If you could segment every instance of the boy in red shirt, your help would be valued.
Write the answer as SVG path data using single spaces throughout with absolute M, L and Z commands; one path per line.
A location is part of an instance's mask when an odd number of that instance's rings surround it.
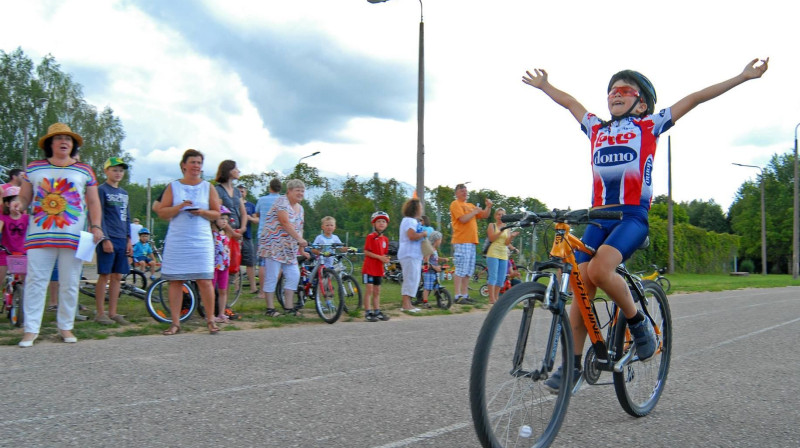
M 380 287 L 384 273 L 384 265 L 391 259 L 387 256 L 389 239 L 383 233 L 389 225 L 389 215 L 385 212 L 379 211 L 372 214 L 371 219 L 374 231 L 366 237 L 364 249 L 365 256 L 362 271 L 366 294 L 365 305 L 365 320 L 369 322 L 375 322 L 379 320 L 388 321 L 390 317 L 382 313 L 380 309 Z

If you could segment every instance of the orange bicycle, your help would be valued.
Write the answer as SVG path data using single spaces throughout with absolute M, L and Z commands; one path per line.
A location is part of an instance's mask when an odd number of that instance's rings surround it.
M 653 411 L 664 389 L 670 362 L 672 331 L 670 310 L 665 293 L 656 282 L 642 280 L 621 265 L 616 269 L 629 285 L 637 308 L 651 321 L 657 337 L 658 348 L 655 355 L 645 362 L 639 360 L 626 320 L 616 304 L 606 302 L 607 315 L 602 323 L 594 302 L 589 299 L 572 250 L 579 250 L 592 256 L 596 251 L 570 233 L 570 225 L 593 224 L 592 219 L 621 219 L 621 212 L 598 210 L 555 211 L 547 213 L 529 213 L 504 216 L 505 228 L 531 226 L 543 221 L 553 221 L 555 232 L 549 260 L 533 264 L 532 281 L 519 284 L 504 293 L 490 311 L 480 331 L 473 356 L 470 381 L 470 397 L 473 420 L 478 438 L 484 447 L 530 446 L 547 447 L 554 440 L 565 417 L 570 398 L 584 384 L 613 384 L 599 382 L 602 372 L 611 372 L 618 401 L 626 412 L 638 418 Z M 582 375 L 573 387 L 571 375 L 562 375 L 558 395 L 554 396 L 542 385 L 560 364 L 566 373 L 574 370 L 574 349 L 566 302 L 569 298 L 580 308 L 591 343 L 585 358 Z

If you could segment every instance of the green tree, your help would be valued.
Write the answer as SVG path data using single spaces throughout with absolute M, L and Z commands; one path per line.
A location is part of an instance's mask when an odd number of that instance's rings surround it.
M 54 57 L 47 55 L 37 67 L 19 48 L 11 53 L 0 52 L 0 112 L 4 118 L 0 121 L 0 164 L 7 166 L 22 166 L 23 153 L 27 147 L 27 161 L 40 158 L 42 154 L 37 147 L 39 137 L 46 134 L 48 126 L 55 122 L 64 122 L 85 139 L 80 153 L 82 160 L 94 167 L 96 171 L 102 171 L 102 164 L 108 157 L 115 156 L 131 161 L 131 157 L 120 148 L 125 135 L 121 122 L 108 106 L 100 112 L 83 99 L 82 88 L 69 74 L 63 72 Z
M 746 181 L 738 190 L 728 213 L 732 231 L 741 236 L 740 259 L 748 258 L 754 260 L 759 266 L 761 259 L 761 182 L 764 182 L 765 194 L 767 257 L 769 273 L 784 273 L 789 271 L 792 252 L 793 169 L 794 157 L 790 152 L 782 155 L 773 155 L 756 182 Z
M 685 208 L 688 214 L 689 223 L 695 226 L 719 233 L 730 233 L 730 225 L 721 207 L 712 200 L 707 202 L 700 200 L 693 200 L 689 202 L 681 202 L 681 207 Z

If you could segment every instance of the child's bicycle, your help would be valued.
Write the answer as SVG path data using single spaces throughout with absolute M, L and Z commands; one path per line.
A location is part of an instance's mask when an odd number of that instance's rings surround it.
M 23 277 L 26 273 L 27 263 L 27 259 L 25 255 L 13 254 L 6 248 L 0 244 L 0 250 L 4 251 L 7 255 L 7 260 L 8 270 L 3 285 L 3 303 L 4 309 L 11 324 L 16 327 L 20 327 L 24 322 L 23 302 L 24 294 L 24 284 Z
M 333 256 L 334 252 L 324 252 L 309 263 L 304 263 L 305 259 L 302 255 L 298 257 L 300 272 L 300 279 L 296 291 L 294 308 L 288 310 L 283 296 L 285 277 L 281 276 L 276 286 L 275 297 L 286 312 L 296 313 L 305 306 L 306 301 L 314 300 L 317 313 L 326 323 L 333 324 L 338 320 L 344 308 L 344 293 L 338 273 L 333 269 L 324 266 L 324 257 Z M 314 246 L 315 249 L 323 246 Z
M 148 314 L 157 321 L 163 323 L 172 323 L 168 294 L 169 288 L 169 281 L 164 279 L 160 279 L 151 284 L 146 293 L 144 299 Z M 205 311 L 200 304 L 200 295 L 195 281 L 184 281 L 182 284 L 182 299 L 180 317 L 180 322 L 183 322 L 190 318 L 196 309 L 202 317 L 205 317 Z
M 436 298 L 436 304 L 441 309 L 447 310 L 452 306 L 453 300 L 451 294 L 444 286 L 440 284 L 439 275 L 437 275 L 432 289 L 429 298 L 432 296 Z M 427 302 L 423 302 L 423 291 L 424 279 L 421 279 L 416 295 L 412 302 L 413 306 L 426 306 Z M 423 268 L 423 272 L 428 269 L 427 265 Z
M 650 266 L 655 270 L 649 274 L 645 275 L 646 271 L 637 271 L 635 274 L 643 280 L 647 280 L 654 281 L 660 285 L 664 292 L 669 292 L 671 288 L 670 280 L 663 275 L 667 271 L 667 267 L 657 268 L 659 267 L 654 264 Z
M 593 224 L 591 219 L 621 219 L 620 212 L 578 210 L 574 211 L 555 210 L 541 215 L 532 213 L 503 216 L 503 222 L 518 221 L 505 227 L 527 227 L 548 219 L 555 223 L 555 236 L 549 260 L 534 264 L 533 281 L 514 286 L 501 297 L 490 311 L 479 333 L 472 362 L 470 382 L 470 398 L 473 421 L 479 439 L 483 447 L 548 446 L 556 436 L 565 417 L 570 398 L 585 381 L 589 384 L 613 384 L 597 382 L 602 372 L 611 372 L 618 400 L 625 411 L 636 417 L 645 416 L 653 410 L 664 389 L 670 362 L 672 331 L 669 305 L 665 294 L 657 283 L 640 279 L 621 265 L 616 270 L 627 282 L 637 307 L 653 325 L 658 342 L 656 353 L 646 363 L 639 360 L 626 320 L 616 305 L 611 305 L 607 321 L 602 326 L 594 304 L 589 299 L 572 250 L 579 250 L 593 256 L 595 251 L 570 233 L 570 225 Z M 569 298 L 579 307 L 591 341 L 580 379 L 573 385 L 574 349 L 566 305 Z M 563 370 L 558 395 L 553 397 L 543 384 L 560 364 Z

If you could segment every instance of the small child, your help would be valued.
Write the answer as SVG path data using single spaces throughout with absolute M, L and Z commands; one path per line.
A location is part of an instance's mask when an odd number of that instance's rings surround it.
M 428 265 L 423 271 L 423 300 L 422 307 L 427 308 L 431 307 L 428 301 L 428 297 L 433 288 L 436 283 L 437 277 L 442 270 L 441 266 L 439 264 L 438 248 L 440 247 L 442 240 L 442 233 L 437 231 L 433 231 L 428 238 L 435 251 L 423 260 Z
M 3 195 L 2 213 L 0 213 L 0 242 L 7 250 L 13 254 L 25 254 L 26 251 L 24 246 L 29 220 L 29 215 L 20 212 L 16 210 L 10 210 L 8 204 L 19 195 L 20 187 L 16 186 L 4 186 Z M 4 280 L 8 269 L 7 252 L 0 250 L 0 281 Z
M 217 306 L 218 314 L 214 321 L 217 323 L 231 323 L 225 311 L 228 295 L 229 272 L 230 260 L 230 249 L 231 237 L 233 230 L 230 225 L 230 217 L 231 213 L 229 209 L 223 205 L 220 208 L 220 216 L 215 220 L 211 224 L 215 250 L 214 262 L 215 266 L 213 283 L 217 293 Z
M 132 254 L 132 247 L 130 235 L 130 221 L 129 198 L 128 193 L 119 186 L 129 166 L 120 157 L 110 157 L 104 164 L 104 171 L 107 181 L 98 187 L 98 193 L 102 215 L 102 229 L 104 238 L 96 248 L 98 280 L 95 287 L 96 311 L 95 322 L 105 325 L 115 324 L 126 325 L 131 324 L 121 315 L 117 314 L 117 304 L 120 293 L 121 277 L 129 272 L 130 266 L 128 256 Z M 106 285 L 108 285 L 108 314 L 104 309 L 106 293 Z
M 311 248 L 310 251 L 315 255 L 319 256 L 324 251 L 331 251 L 331 246 L 335 244 L 341 245 L 342 243 L 339 237 L 333 233 L 336 228 L 336 219 L 330 216 L 327 216 L 321 219 L 321 227 L 322 233 L 316 237 L 312 244 L 314 246 L 318 246 L 319 248 Z M 323 261 L 324 267 L 333 268 L 336 261 L 335 256 L 326 256 Z M 346 250 L 346 248 L 340 247 L 340 250 Z
M 388 321 L 390 317 L 382 313 L 380 309 L 380 292 L 382 279 L 384 275 L 384 265 L 389 262 L 388 252 L 389 240 L 383 233 L 389 225 L 389 215 L 385 212 L 379 211 L 372 214 L 371 221 L 374 231 L 366 237 L 364 249 L 365 257 L 362 272 L 366 295 L 364 302 L 365 310 L 365 320 L 369 322 Z
M 143 227 L 138 232 L 139 241 L 133 245 L 133 260 L 136 268 L 143 272 L 147 271 L 148 266 L 150 270 L 150 280 L 156 280 L 155 273 L 156 263 L 153 257 L 153 250 L 149 242 L 150 234 L 149 230 Z

